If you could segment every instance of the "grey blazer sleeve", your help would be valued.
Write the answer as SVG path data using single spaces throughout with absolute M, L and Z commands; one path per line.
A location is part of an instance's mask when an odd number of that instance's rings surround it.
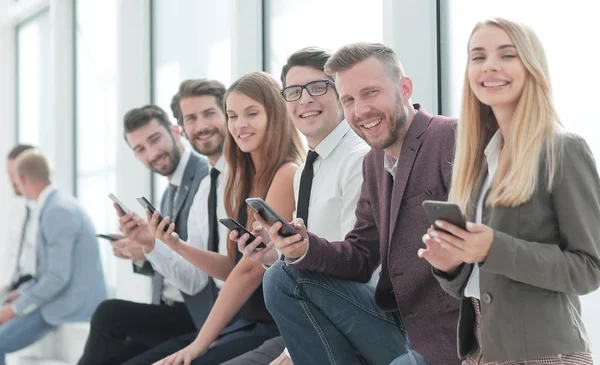
M 551 197 L 556 219 L 556 227 L 540 227 L 540 229 L 558 229 L 560 236 L 560 245 L 554 245 L 525 241 L 494 230 L 494 237 L 490 252 L 481 270 L 503 275 L 511 279 L 549 290 L 576 295 L 584 295 L 596 290 L 600 284 L 600 181 L 592 153 L 583 139 L 572 135 L 563 135 L 563 151 L 562 162 L 551 192 Z
M 470 276 L 472 265 L 468 264 L 462 264 L 459 268 L 457 272 L 452 275 L 448 275 L 447 273 L 443 272 L 432 267 L 433 274 L 440 284 L 443 290 L 452 296 L 458 299 L 462 299 L 464 296 L 464 288 Z
M 44 261 L 48 264 L 44 274 L 36 280 L 36 282 L 21 292 L 21 296 L 14 302 L 15 311 L 20 315 L 27 314 L 42 306 L 60 293 L 68 284 L 71 276 L 73 256 L 73 246 L 77 238 L 77 234 L 82 221 L 71 211 L 60 206 L 48 206 L 43 213 L 37 237 L 42 236 L 45 242 Z M 42 243 L 38 239 L 38 244 Z

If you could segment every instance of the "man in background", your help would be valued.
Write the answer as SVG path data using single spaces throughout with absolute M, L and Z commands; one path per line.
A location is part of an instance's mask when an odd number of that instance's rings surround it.
M 91 219 L 74 198 L 58 190 L 51 184 L 49 163 L 39 151 L 29 150 L 22 153 L 15 161 L 16 181 L 18 190 L 28 199 L 36 202 L 36 207 L 32 214 L 32 222 L 38 225 L 35 242 L 36 248 L 36 274 L 34 278 L 21 286 L 12 301 L 2 306 L 0 310 L 0 365 L 5 365 L 5 354 L 17 351 L 34 343 L 55 327 L 65 322 L 88 321 L 99 303 L 107 297 L 96 235 Z

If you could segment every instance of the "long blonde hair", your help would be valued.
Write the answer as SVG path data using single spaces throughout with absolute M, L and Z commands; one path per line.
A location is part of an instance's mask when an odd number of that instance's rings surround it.
M 229 168 L 224 195 L 224 204 L 228 216 L 239 220 L 240 210 L 246 208 L 245 199 L 249 197 L 255 183 L 255 196 L 265 199 L 270 186 L 276 173 L 283 164 L 290 162 L 300 164 L 303 160 L 305 153 L 298 131 L 293 124 L 287 113 L 285 101 L 280 93 L 280 87 L 275 79 L 269 74 L 262 72 L 253 72 L 242 77 L 233 83 L 227 91 L 224 98 L 225 110 L 227 110 L 227 97 L 234 92 L 244 94 L 262 105 L 265 109 L 267 116 L 267 131 L 260 145 L 261 155 L 264 160 L 261 171 L 256 170 L 249 153 L 243 152 L 237 145 L 232 135 L 227 132 L 224 148 L 224 154 Z M 249 216 L 246 223 L 247 229 L 252 230 L 253 217 Z M 228 249 L 235 252 L 236 248 L 235 242 L 229 240 Z M 227 124 L 230 118 L 227 116 Z
M 557 135 L 561 128 L 561 123 L 553 105 L 550 81 L 546 58 L 542 44 L 532 29 L 525 25 L 501 18 L 492 18 L 476 24 L 468 41 L 480 27 L 490 25 L 498 27 L 505 31 L 514 43 L 519 57 L 527 72 L 522 92 L 513 115 L 510 136 L 503 141 L 508 151 L 500 161 L 491 188 L 490 194 L 486 203 L 492 206 L 501 205 L 511 207 L 517 206 L 529 200 L 536 189 L 540 168 L 545 168 L 548 185 L 550 190 L 560 157 Z M 464 213 L 468 212 L 472 206 L 471 196 L 478 178 L 484 167 L 484 150 L 491 137 L 498 129 L 498 124 L 490 106 L 481 103 L 471 89 L 468 77 L 469 60 L 465 72 L 462 103 L 458 128 L 451 189 L 449 200 L 459 205 Z M 544 166 L 540 166 L 541 160 L 545 162 Z

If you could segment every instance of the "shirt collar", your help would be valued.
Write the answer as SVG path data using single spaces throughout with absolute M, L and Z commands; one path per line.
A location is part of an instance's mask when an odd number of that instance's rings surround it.
M 38 212 L 42 210 L 50 194 L 55 190 L 56 190 L 54 186 L 50 184 L 42 191 L 38 197 L 36 206 Z
M 491 159 L 498 156 L 502 148 L 503 142 L 503 137 L 499 129 L 498 129 L 491 139 L 488 143 L 488 144 L 484 151 L 487 160 L 489 165 L 490 159 Z
M 183 179 L 184 172 L 191 155 L 191 150 L 185 147 L 178 165 L 169 182 L 171 184 L 179 187 L 180 186 Z
M 393 176 L 391 177 L 395 177 L 395 175 L 399 158 L 397 159 L 393 158 L 393 157 L 386 153 L 384 153 L 384 168 Z
M 224 154 L 221 154 L 221 155 L 214 166 L 211 165 L 211 168 L 215 168 L 220 172 L 222 173 L 224 169 L 225 165 L 224 156 Z
M 333 151 L 350 129 L 350 127 L 345 119 L 340 122 L 340 124 L 332 131 L 318 144 L 314 150 L 322 159 L 326 159 L 329 154 Z

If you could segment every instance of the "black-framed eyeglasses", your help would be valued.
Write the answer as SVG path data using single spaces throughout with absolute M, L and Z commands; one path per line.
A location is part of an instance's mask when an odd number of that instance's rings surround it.
M 287 102 L 292 102 L 301 99 L 303 88 L 312 96 L 319 96 L 323 95 L 327 93 L 328 85 L 335 87 L 335 82 L 328 80 L 318 80 L 310 82 L 304 85 L 292 85 L 285 88 L 281 90 L 281 94 Z

